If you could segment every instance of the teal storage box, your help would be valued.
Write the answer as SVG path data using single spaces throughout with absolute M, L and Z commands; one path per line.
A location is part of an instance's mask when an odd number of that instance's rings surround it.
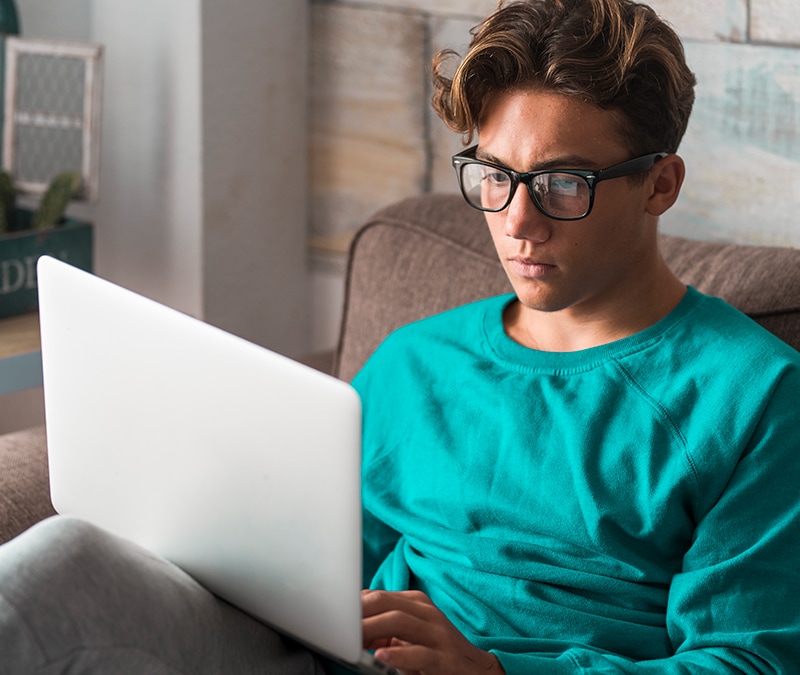
M 36 263 L 41 255 L 50 255 L 87 271 L 93 271 L 93 225 L 88 222 L 65 217 L 55 228 L 43 230 L 28 230 L 33 213 L 27 210 L 14 209 L 9 226 L 9 231 L 0 235 L 0 318 L 36 311 L 38 306 Z

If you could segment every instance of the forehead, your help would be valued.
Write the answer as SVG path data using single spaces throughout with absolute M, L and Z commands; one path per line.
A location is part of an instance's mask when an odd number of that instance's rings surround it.
M 513 90 L 497 94 L 485 105 L 478 129 L 480 151 L 488 154 L 519 170 L 525 170 L 561 157 L 580 158 L 591 164 L 601 164 L 628 159 L 629 152 L 621 137 L 619 112 L 602 109 L 580 99 L 540 90 Z

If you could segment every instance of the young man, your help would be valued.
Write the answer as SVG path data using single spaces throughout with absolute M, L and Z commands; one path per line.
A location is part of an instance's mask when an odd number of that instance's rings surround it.
M 664 264 L 657 247 L 657 218 L 676 202 L 685 170 L 676 152 L 692 109 L 694 81 L 678 39 L 649 8 L 623 0 L 553 0 L 508 4 L 484 22 L 451 80 L 436 71 L 435 107 L 450 128 L 479 142 L 453 160 L 466 201 L 482 210 L 515 295 L 486 300 L 410 326 L 389 337 L 354 381 L 365 403 L 364 476 L 366 584 L 398 593 L 377 592 L 365 595 L 365 634 L 380 659 L 402 670 L 432 672 L 564 673 L 569 672 L 786 672 L 800 665 L 800 606 L 791 599 L 800 588 L 793 562 L 800 553 L 800 427 L 797 416 L 800 356 L 727 305 L 685 287 Z M 757 363 L 757 380 L 736 365 Z
M 657 249 L 657 218 L 676 201 L 684 176 L 684 164 L 676 154 L 692 106 L 694 81 L 676 35 L 646 7 L 626 0 L 535 0 L 505 5 L 482 24 L 452 81 L 437 72 L 435 106 L 450 127 L 470 138 L 477 130 L 478 144 L 453 159 L 467 202 L 482 210 L 515 294 L 468 305 L 399 330 L 385 341 L 354 381 L 364 403 L 364 586 L 364 643 L 388 664 L 409 673 L 788 672 L 800 662 L 800 579 L 794 564 L 800 557 L 800 426 L 797 422 L 800 355 L 736 311 L 681 284 L 664 264 Z M 85 526 L 54 518 L 0 551 L 0 644 L 15 644 L 19 663 L 47 664 L 55 673 L 80 651 L 86 668 L 156 672 L 298 672 L 318 666 L 308 655 L 282 646 L 268 630 L 215 599 L 167 564 Z M 29 621 L 65 604 L 74 607 L 70 623 L 31 628 Z M 743 362 L 758 368 L 755 380 L 736 366 Z

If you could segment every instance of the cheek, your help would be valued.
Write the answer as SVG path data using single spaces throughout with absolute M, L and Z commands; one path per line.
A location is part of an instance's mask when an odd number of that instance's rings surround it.
M 484 215 L 486 224 L 489 230 L 489 232 L 496 246 L 497 246 L 503 237 L 504 225 L 504 218 L 502 214 L 485 212 Z

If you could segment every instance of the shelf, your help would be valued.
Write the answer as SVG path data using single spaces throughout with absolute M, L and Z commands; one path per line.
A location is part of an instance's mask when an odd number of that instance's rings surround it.
M 18 316 L 0 319 L 0 395 L 14 392 L 42 385 L 41 347 L 38 314 L 32 313 Z

